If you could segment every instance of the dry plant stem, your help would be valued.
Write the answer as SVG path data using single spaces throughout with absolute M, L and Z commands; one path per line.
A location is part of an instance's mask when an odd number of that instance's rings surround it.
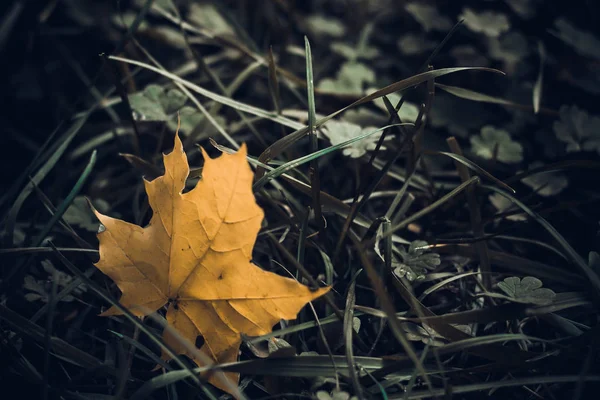
M 382 307 L 388 318 L 392 333 L 404 349 L 430 390 L 434 390 L 432 384 L 423 365 L 420 360 L 411 344 L 406 337 L 396 317 L 396 313 L 391 299 L 387 291 L 381 278 L 377 273 L 374 267 L 367 256 L 367 250 L 350 231 L 349 239 L 351 239 L 360 258 L 361 262 L 365 269 L 372 286 L 380 302 Z
M 354 307 L 356 298 L 355 293 L 356 278 L 360 272 L 360 270 L 355 276 L 350 285 L 347 296 L 343 323 L 344 327 L 345 348 L 348 365 L 350 378 L 356 395 L 360 400 L 364 399 L 362 388 L 359 381 L 354 360 L 353 345 L 353 334 L 354 332 L 353 327 Z
M 293 265 L 300 273 L 309 283 L 311 288 L 315 289 L 319 287 L 319 284 L 305 268 L 293 256 L 278 240 L 272 233 L 268 232 L 267 233 L 272 242 L 286 259 L 293 264 Z M 331 296 L 330 292 L 323 296 L 322 297 L 333 310 L 336 315 L 341 322 L 345 318 L 343 313 L 337 306 L 330 296 Z
M 468 186 L 465 192 L 469 209 L 470 219 L 473 231 L 475 237 L 484 237 L 484 232 L 480 210 L 476 195 L 476 186 Z M 475 247 L 477 251 L 482 273 L 481 279 L 483 283 L 484 288 L 489 291 L 491 287 L 491 268 L 488 245 L 485 240 L 475 242 Z M 470 173 L 464 165 L 455 161 L 455 165 L 457 169 L 462 182 L 467 182 L 470 178 Z M 454 137 L 449 137 L 447 142 L 452 152 L 463 157 L 462 149 Z
M 137 124 L 133 115 L 133 110 L 129 101 L 128 93 L 122 81 L 124 78 L 121 77 L 119 71 L 120 66 L 112 62 L 108 62 L 107 64 L 110 68 L 114 82 L 113 82 L 120 96 L 123 103 L 126 107 L 127 115 L 133 129 L 134 135 L 132 135 L 132 142 L 134 154 L 141 157 L 140 139 L 140 135 Z M 131 76 L 129 73 L 127 77 L 131 81 Z M 105 56 L 105 61 L 110 61 Z

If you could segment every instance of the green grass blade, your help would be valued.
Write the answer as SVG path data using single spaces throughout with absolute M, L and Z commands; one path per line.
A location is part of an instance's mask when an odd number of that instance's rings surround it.
M 125 58 L 114 56 L 110 56 L 107 58 L 138 66 L 142 68 L 147 69 L 168 78 L 194 92 L 219 103 L 223 104 L 240 111 L 271 120 L 280 124 L 296 129 L 302 129 L 304 125 L 292 120 L 268 111 L 233 100 L 225 96 L 220 95 L 205 89 L 165 70 L 137 61 Z
M 259 179 L 253 186 L 253 190 L 256 191 L 260 190 L 269 180 L 274 179 L 291 169 L 295 168 L 312 160 L 330 153 L 353 143 L 361 140 L 376 133 L 393 126 L 406 125 L 414 125 L 410 123 L 406 123 L 402 124 L 394 124 L 383 127 L 370 132 L 364 133 L 342 143 L 335 145 L 326 148 L 291 161 L 274 169 Z
M 14 238 L 14 230 L 19 212 L 23 204 L 33 190 L 35 186 L 38 186 L 47 175 L 54 167 L 65 151 L 75 136 L 84 125 L 94 109 L 93 107 L 83 116 L 74 122 L 67 132 L 59 139 L 60 145 L 55 151 L 53 151 L 44 164 L 32 178 L 30 182 L 24 187 L 8 212 L 5 220 L 4 239 L 4 243 L 5 247 L 12 247 Z
M 429 80 L 453 73 L 464 71 L 485 71 L 505 74 L 501 71 L 489 68 L 479 67 L 459 67 L 455 68 L 444 68 L 421 73 L 391 84 L 368 95 L 333 113 L 315 122 L 315 127 L 319 127 L 338 115 L 349 109 L 359 105 L 368 103 L 376 99 L 395 92 L 402 91 L 420 84 Z M 287 148 L 308 133 L 308 128 L 304 127 L 288 135 L 274 143 L 270 146 L 260 155 L 259 160 L 265 163 L 281 154 Z

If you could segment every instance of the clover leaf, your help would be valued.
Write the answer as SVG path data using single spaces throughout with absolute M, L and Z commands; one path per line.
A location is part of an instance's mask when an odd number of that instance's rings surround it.
M 29 275 L 25 276 L 23 286 L 23 288 L 28 292 L 24 295 L 27 301 L 40 301 L 47 303 L 50 299 L 53 284 L 52 279 L 56 279 L 56 284 L 59 289 L 61 289 L 71 284 L 73 280 L 73 277 L 61 271 L 55 269 L 51 262 L 47 260 L 43 260 L 41 263 L 44 270 L 48 275 L 48 279 L 44 280 L 36 280 L 33 276 Z M 83 283 L 75 288 L 70 292 L 77 296 L 87 291 L 87 288 Z M 65 302 L 71 302 L 77 298 L 72 295 L 66 295 L 59 300 Z
M 531 19 L 536 15 L 538 3 L 541 1 L 539 0 L 504 0 L 514 12 L 521 17 L 525 19 Z
M 188 17 L 191 22 L 211 31 L 213 33 L 224 35 L 222 34 L 234 35 L 235 31 L 213 4 L 195 2 L 191 2 L 188 13 Z
M 420 280 L 424 279 L 428 270 L 434 270 L 439 266 L 441 262 L 439 254 L 431 252 L 428 248 L 428 242 L 417 240 L 410 243 L 410 244 L 407 250 L 401 245 L 398 251 L 401 261 L 397 259 L 395 255 L 393 255 L 392 264 L 394 274 L 399 277 L 405 277 L 410 281 Z
M 542 288 L 542 281 L 535 277 L 527 276 L 522 279 L 518 277 L 509 277 L 498 283 L 498 287 L 513 301 L 527 304 L 546 305 L 552 303 L 556 295 L 556 293 L 550 289 Z
M 518 163 L 522 161 L 523 157 L 523 147 L 517 142 L 512 140 L 509 134 L 505 130 L 497 129 L 492 126 L 487 125 L 481 128 L 481 134 L 470 137 L 471 147 L 471 151 L 476 155 L 485 159 L 492 159 L 497 147 L 497 159 L 502 162 L 507 163 Z
M 507 32 L 510 28 L 510 24 L 508 19 L 505 14 L 488 11 L 484 11 L 480 13 L 477 13 L 469 8 L 464 8 L 462 13 L 459 18 L 464 20 L 464 24 L 472 31 L 478 33 L 482 33 L 490 37 L 499 37 L 502 33 Z
M 407 122 L 414 123 L 419 115 L 419 108 L 416 104 L 406 101 L 402 105 L 398 111 L 398 115 L 402 122 Z M 387 95 L 388 99 L 394 107 L 397 104 L 401 97 L 401 95 L 397 93 L 392 93 Z M 387 109 L 384 102 L 382 98 L 379 98 L 372 101 L 378 107 L 383 110 L 387 113 Z M 365 94 L 369 95 L 377 90 L 376 88 L 370 88 L 365 91 Z
M 500 60 L 508 64 L 515 64 L 518 62 L 523 60 L 530 52 L 528 43 L 526 38 L 523 34 L 516 32 L 511 32 L 499 38 L 489 38 L 489 56 L 494 59 Z
M 160 121 L 165 121 L 169 118 L 169 114 L 173 113 L 180 109 L 187 102 L 187 97 L 180 91 L 176 89 L 166 90 L 159 85 L 151 84 L 142 91 L 129 96 L 129 101 L 134 113 L 135 120 Z
M 409 55 L 415 55 L 431 51 L 437 46 L 436 42 L 426 39 L 423 35 L 412 33 L 407 33 L 399 38 L 397 42 L 397 46 L 404 54 Z
M 425 31 L 437 30 L 438 31 L 447 31 L 451 29 L 453 25 L 451 20 L 447 17 L 444 16 L 439 13 L 435 6 L 415 2 L 414 3 L 410 3 L 405 6 L 406 11 L 423 27 Z
M 431 328 L 426 324 L 419 325 L 411 322 L 401 322 L 400 325 L 402 329 L 405 333 L 408 340 L 413 341 L 420 341 L 425 344 L 428 344 L 432 346 L 437 347 L 441 346 L 445 344 L 445 338 Z
M 179 112 L 180 124 L 180 131 L 186 134 L 190 134 L 196 126 L 204 117 L 198 110 L 192 107 L 188 106 L 184 106 Z M 177 128 L 178 122 L 176 116 L 174 116 L 167 121 L 168 127 L 174 132 Z M 224 119 L 218 115 L 215 119 L 221 124 L 221 125 L 225 123 Z M 210 130 L 214 131 L 212 124 L 207 124 L 211 127 Z
M 568 186 L 568 180 L 566 176 L 559 172 L 545 172 L 535 174 L 522 179 L 521 181 L 535 191 L 541 196 L 548 197 L 558 194 Z M 541 163 L 533 163 L 530 168 L 535 168 L 542 165 Z
M 324 133 L 333 145 L 339 144 L 365 133 L 376 130 L 376 127 L 367 127 L 363 128 L 359 125 L 344 121 L 331 120 L 324 125 L 323 133 Z M 374 150 L 382 132 L 377 132 L 372 135 L 351 144 L 343 148 L 343 154 L 352 158 L 360 158 L 369 151 Z M 384 145 L 381 149 L 385 149 Z
M 324 91 L 340 94 L 355 95 L 361 96 L 363 89 L 363 85 L 366 83 L 375 83 L 375 72 L 364 64 L 356 62 L 345 62 L 338 72 L 335 79 L 327 78 L 324 79 L 319 83 L 318 88 Z
M 310 15 L 303 19 L 303 21 L 307 30 L 314 35 L 319 37 L 326 36 L 334 37 L 338 38 L 344 35 L 346 31 L 345 25 L 337 19 L 318 14 Z
M 347 392 L 340 390 L 334 390 L 330 393 L 329 393 L 325 391 L 321 390 L 316 393 L 316 396 L 317 400 L 355 400 L 359 399 L 355 396 L 352 396 Z
M 358 47 L 347 44 L 343 42 L 333 42 L 330 46 L 332 51 L 351 61 L 355 61 L 359 58 L 368 59 L 372 59 L 376 57 L 380 54 L 377 48 L 368 46 Z
M 63 215 L 63 219 L 69 224 L 78 226 L 91 232 L 97 232 L 99 223 L 90 211 L 90 207 L 87 200 L 84 196 L 77 196 Z M 104 212 L 110 209 L 109 204 L 105 201 L 101 199 L 96 199 L 94 202 L 94 207 L 100 211 Z
M 591 116 L 585 111 L 579 109 L 576 105 L 570 106 L 563 105 L 559 110 L 560 120 L 554 122 L 553 129 L 556 135 L 557 139 L 567 144 L 566 152 L 591 151 L 596 151 L 600 155 L 600 117 L 595 116 Z
M 491 203 L 500 213 L 509 212 L 517 209 L 517 207 L 507 198 L 495 192 L 494 194 L 487 196 Z M 524 213 L 520 213 L 518 214 L 513 214 L 506 216 L 506 219 L 513 221 L 526 221 L 528 216 Z

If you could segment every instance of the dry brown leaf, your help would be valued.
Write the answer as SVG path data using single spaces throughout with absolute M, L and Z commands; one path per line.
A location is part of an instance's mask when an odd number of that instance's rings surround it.
M 164 157 L 165 174 L 151 181 L 144 182 L 153 214 L 150 224 L 144 228 L 94 212 L 106 229 L 98 234 L 100 259 L 96 266 L 116 283 L 122 292 L 120 303 L 138 316 L 148 315 L 169 303 L 166 320 L 186 339 L 193 345 L 200 334 L 205 341 L 200 351 L 216 363 L 235 362 L 237 358 L 242 334 L 253 336 L 267 334 L 280 319 L 294 319 L 306 303 L 326 293 L 330 288 L 323 288 L 313 291 L 294 280 L 263 270 L 250 262 L 253 248 L 264 214 L 256 202 L 251 189 L 253 174 L 247 162 L 245 145 L 235 154 L 211 159 L 203 149 L 204 163 L 203 176 L 194 189 L 182 194 L 189 171 L 188 162 L 178 135 L 176 135 L 174 150 Z M 205 364 L 187 350 L 185 346 L 172 335 L 166 333 L 163 338 L 176 352 L 190 356 L 200 366 Z M 209 381 L 221 389 L 228 390 L 222 381 L 210 374 Z M 116 315 L 121 313 L 113 307 L 101 315 Z M 227 372 L 228 377 L 237 383 L 240 375 Z

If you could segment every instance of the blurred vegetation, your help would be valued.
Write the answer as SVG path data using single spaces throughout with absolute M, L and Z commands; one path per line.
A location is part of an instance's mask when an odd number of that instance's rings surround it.
M 86 199 L 105 214 L 144 226 L 151 217 L 142 182 L 162 174 L 162 152 L 168 152 L 179 125 L 192 170 L 187 187 L 201 179 L 202 157 L 197 144 L 214 156 L 246 143 L 256 172 L 255 193 L 266 217 L 253 254 L 255 264 L 280 274 L 297 273 L 298 262 L 324 285 L 332 285 L 337 310 L 319 300 L 302 312 L 296 321 L 282 321 L 271 336 L 245 339 L 238 363 L 224 367 L 241 373 L 240 389 L 246 398 L 390 399 L 438 397 L 524 399 L 586 399 L 597 391 L 600 378 L 598 307 L 600 303 L 600 101 L 600 2 L 535 0 L 443 1 L 339 0 L 133 1 L 9 0 L 0 4 L 0 64 L 2 148 L 0 283 L 0 383 L 25 398 L 128 399 L 216 398 L 229 396 L 191 376 L 189 359 L 159 365 L 161 315 L 141 320 L 97 315 L 120 297 L 112 281 L 95 270 L 98 225 Z

